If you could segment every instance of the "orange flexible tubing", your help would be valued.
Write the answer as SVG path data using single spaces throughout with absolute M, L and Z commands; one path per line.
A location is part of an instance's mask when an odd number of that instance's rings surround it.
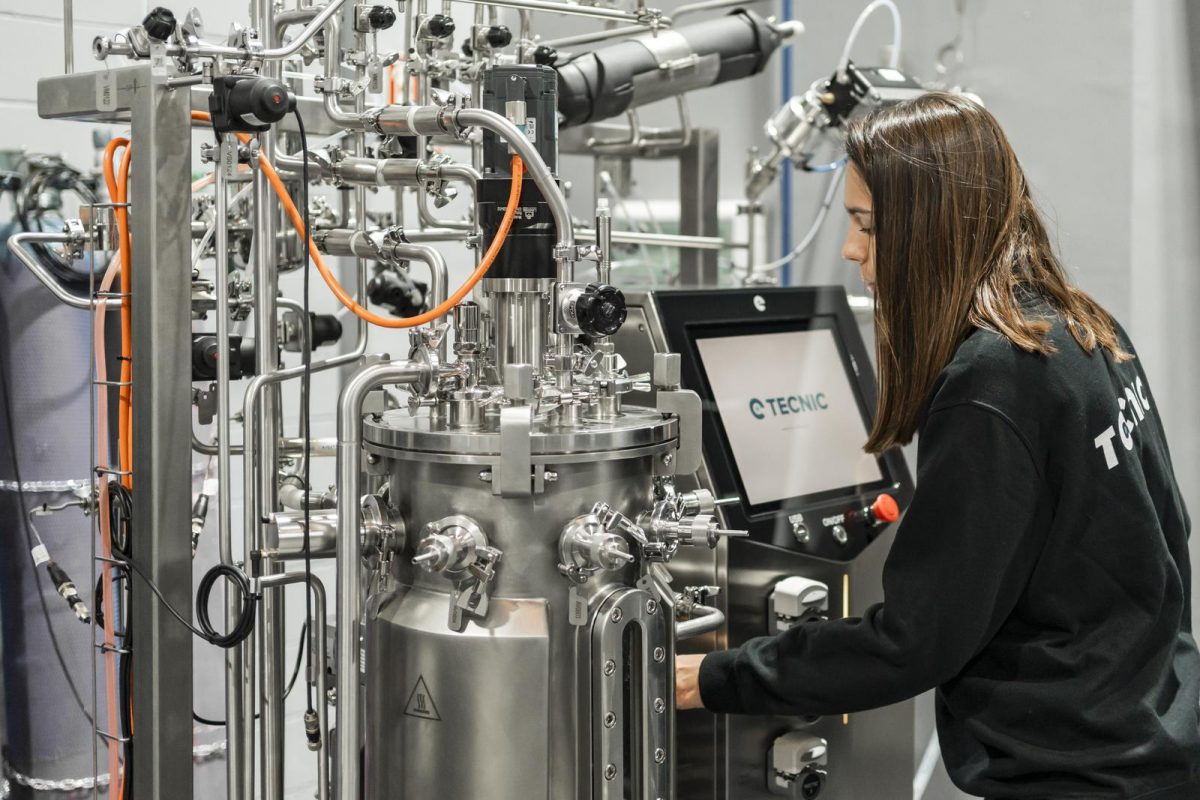
M 512 181 L 509 199 L 497 233 L 487 251 L 473 273 L 456 291 L 437 307 L 417 316 L 406 318 L 383 317 L 370 311 L 359 304 L 346 292 L 326 265 L 314 242 L 309 238 L 309 251 L 318 270 L 330 289 L 343 305 L 363 320 L 385 328 L 402 329 L 416 327 L 438 319 L 445 315 L 467 296 L 478 282 L 486 275 L 504 243 L 519 205 L 523 174 L 523 161 L 515 154 L 512 159 Z M 260 159 L 260 166 L 275 189 L 297 231 L 303 231 L 303 221 L 277 173 L 269 163 Z
M 311 237 L 308 241 L 308 248 L 313 261 L 326 284 L 343 305 L 363 320 L 384 328 L 403 329 L 416 327 L 438 319 L 454 308 L 488 272 L 505 241 L 519 205 L 524 169 L 523 161 L 516 155 L 512 155 L 512 183 L 507 205 L 496 235 L 473 273 L 447 300 L 428 312 L 409 318 L 393 318 L 377 315 L 359 304 L 344 289 L 329 269 Z M 266 159 L 259 157 L 259 165 L 285 209 L 297 233 L 303 235 L 304 221 L 276 170 Z M 208 121 L 210 114 L 203 111 L 192 111 L 192 119 Z M 243 142 L 248 141 L 249 136 L 238 134 Z
M 120 208 L 119 227 L 121 235 L 122 292 L 128 295 L 122 299 L 122 338 L 120 407 L 123 423 L 121 428 L 124 456 L 122 483 L 131 491 L 133 482 L 132 469 L 133 462 L 132 453 L 133 444 L 132 429 L 132 321 L 130 293 L 132 289 L 132 259 L 131 236 L 127 208 Z M 132 148 L 127 146 L 122 157 L 118 178 L 119 203 L 128 203 L 128 185 Z
M 116 136 L 106 147 L 104 153 L 104 174 L 110 198 L 117 206 L 114 210 L 114 216 L 118 229 L 118 244 L 120 260 L 121 291 L 128 296 L 131 286 L 131 244 L 127 210 L 122 204 L 127 202 L 128 188 L 128 176 L 131 160 L 131 151 L 129 139 Z M 131 346 L 132 336 L 130 297 L 125 296 L 121 304 L 121 363 L 118 420 L 118 464 L 121 471 L 127 473 L 131 471 L 132 459 L 132 437 L 131 433 L 132 413 L 132 395 L 130 382 L 132 378 Z M 114 174 L 114 159 L 116 151 L 124 147 L 119 175 Z M 132 476 L 124 473 L 120 481 L 128 488 L 132 488 Z
M 104 615 L 103 631 L 106 648 L 104 652 L 107 719 L 108 730 L 115 733 L 118 728 L 117 672 L 115 654 L 112 649 L 115 645 L 115 630 L 114 626 L 115 608 L 111 571 L 106 567 L 102 573 L 102 589 L 105 607 L 110 612 Z M 108 409 L 109 390 L 102 385 L 97 394 L 97 450 L 100 467 L 107 468 L 109 448 Z M 108 379 L 105 347 L 105 321 L 107 306 L 101 302 L 95 309 L 93 335 L 95 343 L 96 378 L 100 381 Z M 106 558 L 111 558 L 111 540 L 108 481 L 101 477 L 99 489 L 99 524 L 101 535 L 101 553 Z M 115 788 L 123 784 L 120 761 L 120 749 L 117 741 L 109 739 L 107 744 L 110 785 Z M 101 293 L 110 290 L 120 270 L 120 255 L 114 255 L 99 286 Z M 113 797 L 122 796 L 114 790 Z

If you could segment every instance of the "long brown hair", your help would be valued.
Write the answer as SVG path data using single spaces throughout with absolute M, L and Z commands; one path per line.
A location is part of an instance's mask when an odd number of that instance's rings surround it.
M 1062 316 L 1077 343 L 1088 352 L 1103 346 L 1120 361 L 1131 357 L 1121 349 L 1113 319 L 1096 301 L 1070 283 L 1055 254 L 1015 153 L 992 113 L 962 95 L 934 92 L 873 113 L 848 126 L 847 151 L 850 163 L 860 172 L 872 196 L 877 298 L 875 320 L 880 388 L 878 409 L 866 450 L 877 453 L 912 440 L 936 378 L 971 331 L 981 327 L 1001 333 L 1020 349 L 1049 356 L 1055 349 L 1045 338 L 1050 323 L 1022 309 L 1022 297 L 1031 293 L 1044 299 Z

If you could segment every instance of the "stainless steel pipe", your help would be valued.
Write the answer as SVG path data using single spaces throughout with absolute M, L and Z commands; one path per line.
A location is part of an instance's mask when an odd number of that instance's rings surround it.
M 322 233 L 318 243 L 322 250 L 331 255 L 348 255 L 392 264 L 405 261 L 420 261 L 429 267 L 431 275 L 430 291 L 431 307 L 442 304 L 448 297 L 448 269 L 445 259 L 439 251 L 429 245 L 395 241 L 374 237 L 359 230 L 336 229 Z
M 460 0 L 472 4 L 493 7 L 497 6 L 532 11 L 537 11 L 575 16 L 581 16 L 600 19 L 642 23 L 646 31 L 657 27 L 670 27 L 671 19 L 656 9 L 647 8 L 642 11 L 625 11 L 606 7 L 585 5 L 581 3 L 552 2 L 548 0 Z
M 721 610 L 711 606 L 697 605 L 691 609 L 691 618 L 684 621 L 677 621 L 675 627 L 677 641 L 698 636 L 718 630 L 725 624 L 725 615 Z
M 234 565 L 232 535 L 232 469 L 231 424 L 229 408 L 230 381 L 229 344 L 229 322 L 230 310 L 227 268 L 229 247 L 228 228 L 228 180 L 225 170 L 218 166 L 215 172 L 215 262 L 214 291 L 216 303 L 217 369 L 217 434 L 218 532 L 219 556 L 222 564 Z M 244 652 L 240 646 L 225 650 L 225 711 L 227 722 L 243 719 L 245 695 L 242 689 L 244 670 Z M 240 725 L 232 724 L 227 732 L 227 791 L 234 792 L 234 786 L 246 764 L 246 736 Z M 225 617 L 227 626 L 234 624 L 241 612 L 241 600 L 231 592 L 226 594 Z M 220 148 L 231 147 L 227 133 L 221 139 Z M 224 162 L 223 154 L 218 154 L 218 165 Z
M 69 74 L 74 72 L 74 33 L 73 0 L 63 0 L 64 58 L 64 72 Z
M 323 582 L 316 575 L 296 572 L 264 576 L 259 583 L 264 588 L 276 588 L 295 583 L 307 583 L 306 590 L 312 592 L 314 619 L 309 622 L 316 627 L 310 631 L 310 641 L 316 644 L 316 709 L 321 742 L 318 752 L 318 777 L 317 800 L 329 800 L 329 749 L 330 735 L 327 687 L 328 664 L 325 644 L 327 637 L 327 597 Z
M 68 233 L 44 233 L 22 232 L 11 235 L 8 239 L 8 250 L 59 300 L 70 307 L 82 310 L 91 310 L 94 306 L 91 298 L 74 295 L 67 291 L 25 247 L 25 243 L 58 244 L 78 243 L 78 237 Z M 116 308 L 122 303 L 120 298 L 107 298 L 97 301 L 95 305 L 102 304 L 109 308 Z
M 398 361 L 366 366 L 354 373 L 340 394 L 338 410 L 338 436 L 337 483 L 339 490 L 337 543 L 337 645 L 336 672 L 338 679 L 338 718 L 336 795 L 339 799 L 359 797 L 360 777 L 359 759 L 360 725 L 359 706 L 361 697 L 359 646 L 361 557 L 359 535 L 359 497 L 361 493 L 362 408 L 367 396 L 372 391 L 388 384 L 413 384 L 430 378 L 428 366 L 408 361 Z

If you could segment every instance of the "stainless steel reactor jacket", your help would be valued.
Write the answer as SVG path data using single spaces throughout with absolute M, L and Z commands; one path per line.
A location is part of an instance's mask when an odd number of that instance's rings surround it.
M 1139 359 L 1118 363 L 1103 349 L 1086 353 L 1048 308 L 1056 353 L 1048 357 L 1021 351 L 995 332 L 973 331 L 937 380 L 919 430 L 917 491 L 896 536 L 883 576 L 885 600 L 858 618 L 812 622 L 705 657 L 700 668 L 700 693 L 707 709 L 729 713 L 830 715 L 888 705 L 935 687 L 938 731 L 945 764 L 955 784 L 971 794 L 992 798 L 1135 798 L 1139 800 L 1200 799 L 1200 656 L 1191 633 L 1189 519 L 1175 481 L 1162 422 Z

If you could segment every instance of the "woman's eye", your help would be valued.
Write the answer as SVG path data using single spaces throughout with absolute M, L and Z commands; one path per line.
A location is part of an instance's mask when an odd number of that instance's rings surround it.
M 859 229 L 862 233 L 870 235 L 873 233 L 873 228 L 867 227 L 860 227 Z

